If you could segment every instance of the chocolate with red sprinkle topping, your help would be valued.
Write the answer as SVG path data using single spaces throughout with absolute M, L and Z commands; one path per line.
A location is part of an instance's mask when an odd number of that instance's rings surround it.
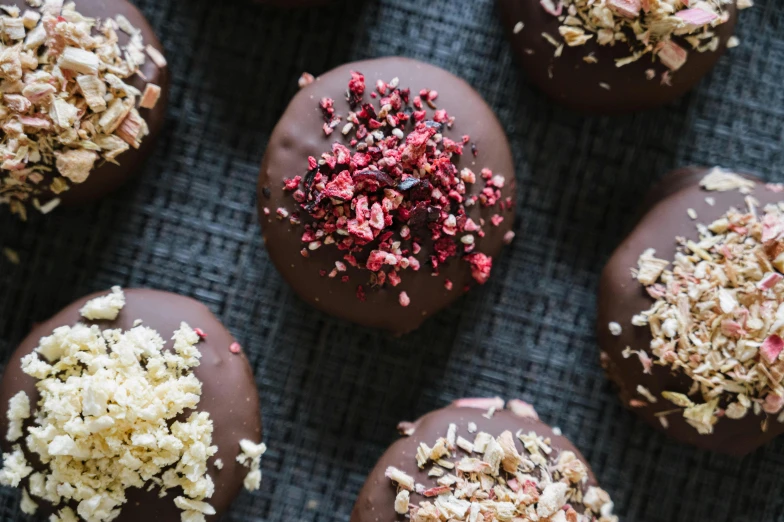
M 259 186 L 260 194 L 270 193 L 276 216 L 260 212 L 267 249 L 283 276 L 303 298 L 329 312 L 360 323 L 404 333 L 417 327 L 427 316 L 452 302 L 467 285 L 487 282 L 496 256 L 513 224 L 514 172 L 506 136 L 489 108 L 466 83 L 438 68 L 406 59 L 388 58 L 346 65 L 323 76 L 298 93 L 273 134 L 263 163 Z M 472 154 L 464 154 L 464 147 L 471 143 Z

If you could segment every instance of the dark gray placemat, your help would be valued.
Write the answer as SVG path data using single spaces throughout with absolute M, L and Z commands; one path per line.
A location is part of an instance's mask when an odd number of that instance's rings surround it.
M 21 224 L 0 211 L 0 248 L 16 249 L 23 261 L 16 267 L 0 255 L 0 352 L 3 361 L 32 325 L 79 296 L 114 285 L 153 287 L 191 295 L 205 302 L 221 317 L 248 350 L 262 398 L 266 441 L 271 448 L 264 458 L 262 491 L 240 496 L 228 521 L 347 521 L 356 494 L 377 457 L 396 436 L 394 426 L 462 396 L 520 397 L 535 404 L 544 420 L 561 428 L 587 456 L 625 521 L 784 522 L 784 441 L 779 441 L 742 460 L 701 452 L 667 441 L 622 409 L 599 367 L 593 326 L 598 273 L 634 215 L 636 203 L 655 179 L 676 165 L 725 164 L 784 182 L 784 3 L 767 0 L 742 13 L 738 32 L 741 42 L 688 99 L 658 111 L 615 118 L 585 117 L 553 106 L 529 86 L 512 60 L 490 0 L 353 0 L 314 10 L 282 11 L 262 8 L 241 0 L 138 0 L 166 46 L 174 81 L 167 127 L 143 178 L 95 207 L 59 212 Z M 332 319 L 300 302 L 278 276 L 262 247 L 255 211 L 255 181 L 264 146 L 303 69 L 317 74 L 346 61 L 398 53 L 432 62 L 465 77 L 496 109 L 514 147 L 521 192 L 518 208 L 518 238 L 499 261 L 491 281 L 401 340 Z M 20 520 L 15 493 L 0 491 L 1 520 Z

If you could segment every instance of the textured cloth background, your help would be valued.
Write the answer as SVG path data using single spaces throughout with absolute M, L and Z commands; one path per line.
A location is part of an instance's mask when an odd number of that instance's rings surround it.
M 137 0 L 165 45 L 173 77 L 169 117 L 155 154 L 140 179 L 93 207 L 33 217 L 26 225 L 0 211 L 0 248 L 14 248 L 22 259 L 17 267 L 0 255 L 0 352 L 4 361 L 31 327 L 81 295 L 115 285 L 158 288 L 196 297 L 212 308 L 242 342 L 254 367 L 262 403 L 267 445 L 262 490 L 239 497 L 228 521 L 347 521 L 356 495 L 372 465 L 396 435 L 395 425 L 463 396 L 519 397 L 534 404 L 544 420 L 562 429 L 584 453 L 605 488 L 611 492 L 622 520 L 651 522 L 784 521 L 784 439 L 741 460 L 702 452 L 667 441 L 623 409 L 600 369 L 594 331 L 596 292 L 600 270 L 633 218 L 637 203 L 654 181 L 671 168 L 689 164 L 719 164 L 757 173 L 771 180 L 784 181 L 784 3 L 764 0 L 741 14 L 738 31 L 742 46 L 732 50 L 692 96 L 662 110 L 614 118 L 586 117 L 552 105 L 529 85 L 511 57 L 492 0 L 341 0 L 328 7 L 291 11 L 263 8 L 242 0 Z M 318 74 L 344 62 L 386 55 L 405 55 L 435 63 L 467 79 L 493 105 L 508 133 L 515 155 L 520 191 L 516 240 L 498 262 L 490 282 L 427 322 L 421 329 L 400 339 L 332 319 L 299 301 L 272 267 L 261 242 L 255 207 L 255 186 L 259 163 L 273 126 L 295 91 L 301 71 Z M 1 490 L 0 520 L 22 520 L 15 492 Z

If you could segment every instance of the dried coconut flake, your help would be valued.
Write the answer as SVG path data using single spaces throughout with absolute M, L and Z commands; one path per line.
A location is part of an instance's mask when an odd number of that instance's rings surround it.
M 119 155 L 127 149 L 113 141 L 118 135 L 135 147 L 147 133 L 147 126 L 135 110 L 136 102 L 147 108 L 154 106 L 159 92 L 152 86 L 143 95 L 124 81 L 139 75 L 145 59 L 140 31 L 122 16 L 101 21 L 82 16 L 71 2 L 64 5 L 62 0 L 29 3 L 35 10 L 6 9 L 2 25 L 5 46 L 0 53 L 0 80 L 5 86 L 0 104 L 0 122 L 6 137 L 0 145 L 0 204 L 8 204 L 11 212 L 26 220 L 26 207 L 30 205 L 44 213 L 51 211 L 60 201 L 51 194 L 60 194 L 74 184 L 83 183 L 103 161 L 116 162 Z M 118 27 L 133 35 L 125 46 L 118 45 Z M 162 55 L 154 51 L 149 54 L 158 66 L 166 65 Z M 43 176 L 50 171 L 56 175 Z
M 648 326 L 652 339 L 646 358 L 650 357 L 653 363 L 687 375 L 695 384 L 688 394 L 673 390 L 662 391 L 662 397 L 681 409 L 684 419 L 701 434 L 713 434 L 714 426 L 724 417 L 735 419 L 744 418 L 752 408 L 758 414 L 782 415 L 784 411 L 784 339 L 784 248 L 784 213 L 780 205 L 769 205 L 759 210 L 757 200 L 750 200 L 746 210 L 730 209 L 722 216 L 706 226 L 698 225 L 699 241 L 679 239 L 680 247 L 670 269 L 667 261 L 655 259 L 651 250 L 644 252 L 639 261 L 638 279 L 656 300 L 650 308 L 638 315 L 637 326 Z M 736 174 L 715 169 L 700 182 L 708 190 L 751 192 L 755 183 Z M 638 392 L 653 402 L 650 392 L 638 388 Z
M 482 520 L 538 520 L 552 522 L 617 522 L 618 518 L 612 514 L 613 505 L 608 494 L 599 488 L 584 486 L 588 476 L 586 467 L 573 452 L 566 450 L 557 453 L 552 447 L 549 440 L 534 433 L 520 433 L 518 438 L 523 442 L 523 451 L 519 451 L 512 433 L 506 430 L 497 437 L 480 432 L 472 444 L 462 437 L 458 429 L 450 426 L 444 432 L 454 433 L 462 453 L 440 456 L 437 461 L 439 465 L 454 468 L 454 473 L 441 476 L 435 486 L 415 485 L 413 477 L 394 467 L 389 467 L 384 474 L 399 487 L 394 503 L 395 512 L 401 515 L 408 515 L 413 522 L 478 522 Z M 434 441 L 433 448 L 447 445 L 446 438 Z M 425 457 L 420 466 L 432 461 L 431 457 Z

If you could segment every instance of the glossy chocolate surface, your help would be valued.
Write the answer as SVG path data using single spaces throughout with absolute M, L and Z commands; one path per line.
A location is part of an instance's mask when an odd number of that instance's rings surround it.
M 443 134 L 458 141 L 466 133 L 478 149 L 478 157 L 473 157 L 468 146 L 462 157 L 453 160 L 459 170 L 468 167 L 478 174 L 483 167 L 507 178 L 501 196 L 515 198 L 514 169 L 510 149 L 503 129 L 492 111 L 473 88 L 452 74 L 434 66 L 404 58 L 383 58 L 375 60 L 346 64 L 323 75 L 296 95 L 273 132 L 262 165 L 258 188 L 259 215 L 269 256 L 283 277 L 302 299 L 328 313 L 364 325 L 404 333 L 417 328 L 424 320 L 462 295 L 466 286 L 473 284 L 469 264 L 454 257 L 441 267 L 439 275 L 434 277 L 430 265 L 424 262 L 420 271 L 401 270 L 402 283 L 396 287 L 386 286 L 381 289 L 367 288 L 369 271 L 348 267 L 349 282 L 322 277 L 318 271 L 333 269 L 335 261 L 342 260 L 344 253 L 333 247 L 321 247 L 306 258 L 301 255 L 303 226 L 292 226 L 289 221 L 275 219 L 276 208 L 283 207 L 290 213 L 299 210 L 291 194 L 283 191 L 283 179 L 306 174 L 308 156 L 320 157 L 323 152 L 329 152 L 334 141 L 349 144 L 339 130 L 326 137 L 322 129 L 324 121 L 318 102 L 323 97 L 333 97 L 338 114 L 348 114 L 349 108 L 345 95 L 351 70 L 364 73 L 367 85 L 366 100 L 379 79 L 388 82 L 398 76 L 400 88 L 410 88 L 413 95 L 424 88 L 438 90 L 437 105 L 456 118 L 453 128 Z M 514 210 L 499 211 L 498 207 L 483 208 L 476 204 L 468 214 L 478 223 L 480 217 L 487 221 L 485 237 L 477 240 L 476 251 L 495 257 L 501 252 L 504 236 L 513 226 Z M 359 283 L 366 287 L 367 301 L 361 303 L 355 295 Z M 405 291 L 411 299 L 409 307 L 401 307 L 398 299 L 401 291 Z M 490 225 L 489 219 L 498 212 L 505 218 L 499 227 Z M 484 183 L 478 182 L 469 186 L 472 194 L 480 193 Z M 444 283 L 447 278 L 453 282 L 453 290 L 446 290 Z M 264 208 L 270 209 L 270 215 L 265 215 Z

